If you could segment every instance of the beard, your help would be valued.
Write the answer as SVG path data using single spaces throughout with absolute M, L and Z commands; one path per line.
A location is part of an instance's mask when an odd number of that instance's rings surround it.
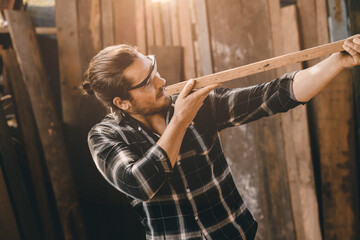
M 132 102 L 132 111 L 133 113 L 138 115 L 149 116 L 157 114 L 165 114 L 169 109 L 171 105 L 171 100 L 169 96 L 165 96 L 165 103 L 162 105 L 154 107 L 149 106 L 145 107 L 146 106 L 142 106 L 134 99 Z

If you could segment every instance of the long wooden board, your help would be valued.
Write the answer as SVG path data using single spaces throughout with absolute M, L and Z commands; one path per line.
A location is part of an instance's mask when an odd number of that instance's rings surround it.
M 28 13 L 20 11 L 4 11 L 9 24 L 10 34 L 26 87 L 28 91 L 42 145 L 57 205 L 57 208 L 64 233 L 65 239 L 86 239 L 86 236 L 80 211 L 78 199 L 73 180 L 72 172 L 67 154 L 64 136 L 62 130 L 62 124 L 55 109 L 53 97 L 51 94 L 49 85 L 43 65 L 32 21 Z
M 196 77 L 196 70 L 194 54 L 193 37 L 190 8 L 190 0 L 177 0 L 178 6 L 178 16 L 179 26 L 180 44 L 184 50 L 184 75 L 185 79 L 187 79 Z
M 284 148 L 289 186 L 291 197 L 291 205 L 294 218 L 295 230 L 297 239 L 310 240 L 321 240 L 321 236 L 319 220 L 318 203 L 316 196 L 310 141 L 307 116 L 307 106 L 299 106 L 285 114 L 281 114 L 281 123 L 284 140 Z M 281 9 L 279 14 L 281 21 L 281 32 L 280 36 L 283 53 L 287 53 L 300 50 L 300 38 L 298 30 L 297 13 L 295 4 Z M 279 76 L 285 73 L 302 69 L 301 63 L 287 66 L 282 69 L 276 69 Z
M 41 239 L 41 226 L 37 219 L 37 214 L 31 200 L 29 189 L 26 184 L 26 178 L 23 172 L 23 167 L 19 157 L 14 146 L 10 130 L 7 124 L 7 120 L 3 109 L 2 102 L 0 102 L 0 127 L 1 131 L 0 138 L 0 154 L 1 164 L 4 170 L 4 173 L 13 205 L 18 226 L 23 239 L 29 240 L 32 239 Z M 0 236 L 1 240 L 4 236 Z
M 355 146 L 355 134 L 353 90 L 353 73 L 352 69 L 346 69 L 341 73 L 311 101 L 311 111 L 314 127 L 314 131 L 317 135 L 316 141 L 320 166 L 323 227 L 324 227 L 324 239 L 359 239 L 359 216 L 358 212 L 359 206 L 359 186 L 356 169 L 358 162 Z M 329 36 L 333 39 L 344 38 L 348 36 L 346 30 L 348 26 L 346 5 L 344 0 L 328 0 L 329 12 L 329 17 L 326 16 L 326 10 L 322 5 L 326 4 L 326 0 L 316 1 L 318 26 L 317 31 L 319 44 L 328 40 Z M 338 28 L 329 28 L 329 32 L 323 30 L 328 28 L 319 25 L 326 24 L 328 17 L 331 22 L 336 22 Z
M 230 128 L 221 132 L 221 139 L 224 152 L 232 171 L 235 182 L 247 206 L 259 222 L 259 226 L 256 239 L 262 240 L 289 239 L 295 239 L 295 235 L 291 205 L 286 175 L 286 165 L 283 147 L 283 139 L 281 131 L 280 116 L 278 115 L 247 124 Z M 264 44 L 264 39 L 271 39 L 267 1 L 259 0 L 255 3 L 247 0 L 208 0 L 207 4 L 212 55 L 214 71 L 219 71 L 227 69 L 272 57 L 273 53 L 271 43 Z M 238 87 L 254 85 L 267 80 L 273 79 L 277 76 L 274 71 L 267 71 L 259 75 L 246 77 L 241 81 L 231 83 L 231 87 Z
M 113 1 L 111 0 L 101 0 L 100 2 L 101 16 L 101 28 L 102 44 L 102 48 L 104 48 L 110 46 L 114 44 L 114 33 L 115 31 L 114 26 L 113 5 Z
M 4 63 L 4 66 L 7 72 L 7 78 L 10 84 L 15 105 L 18 119 L 17 120 L 19 124 L 24 142 L 29 168 L 35 193 L 37 207 L 39 211 L 45 238 L 50 240 L 52 239 L 56 239 L 56 226 L 55 215 L 52 214 L 51 205 L 51 199 L 46 184 L 49 179 L 48 179 L 44 173 L 45 166 L 43 166 L 43 161 L 42 153 L 39 147 L 40 145 L 38 135 L 36 131 L 36 125 L 33 114 L 27 91 L 22 78 L 20 68 L 16 58 L 16 53 L 12 50 L 3 50 L 2 55 Z
M 331 53 L 338 52 L 343 50 L 342 46 L 345 40 L 341 40 L 333 43 L 326 44 L 316 47 L 288 54 L 257 62 L 243 66 L 224 71 L 209 75 L 195 78 L 196 82 L 194 89 L 199 88 L 209 85 L 217 83 L 221 83 L 237 79 L 243 77 L 258 73 L 263 72 L 274 69 L 284 66 L 305 61 L 327 55 L 330 55 Z M 187 81 L 169 86 L 166 89 L 167 94 L 170 95 L 179 93 L 183 88 L 187 82 Z

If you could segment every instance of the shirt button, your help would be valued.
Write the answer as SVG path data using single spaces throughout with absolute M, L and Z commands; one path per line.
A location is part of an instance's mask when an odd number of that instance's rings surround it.
M 190 189 L 188 187 L 186 190 L 187 193 L 190 193 Z
M 180 161 L 177 161 L 177 165 L 180 166 L 181 165 Z
M 139 125 L 138 130 L 139 131 L 143 130 L 142 129 Z

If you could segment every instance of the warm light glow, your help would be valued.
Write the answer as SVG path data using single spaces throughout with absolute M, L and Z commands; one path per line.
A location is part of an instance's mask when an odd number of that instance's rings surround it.
M 150 0 L 153 2 L 169 2 L 171 0 Z

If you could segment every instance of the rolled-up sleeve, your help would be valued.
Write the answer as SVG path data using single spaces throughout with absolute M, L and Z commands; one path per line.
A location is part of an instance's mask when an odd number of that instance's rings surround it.
M 119 134 L 107 126 L 97 125 L 90 130 L 88 137 L 88 144 L 93 159 L 98 169 L 108 182 L 120 191 L 125 193 L 131 197 L 146 201 L 152 198 L 164 183 L 167 177 L 172 171 L 172 167 L 169 159 L 165 151 L 159 146 L 155 144 L 151 147 L 142 155 L 136 154 Z
M 232 126 L 246 123 L 281 112 L 285 112 L 301 104 L 305 104 L 307 102 L 300 102 L 296 100 L 293 91 L 293 81 L 294 77 L 297 72 L 291 72 L 269 82 L 243 88 L 230 89 L 224 88 L 215 89 L 209 96 L 212 103 L 215 118 L 219 130 Z

